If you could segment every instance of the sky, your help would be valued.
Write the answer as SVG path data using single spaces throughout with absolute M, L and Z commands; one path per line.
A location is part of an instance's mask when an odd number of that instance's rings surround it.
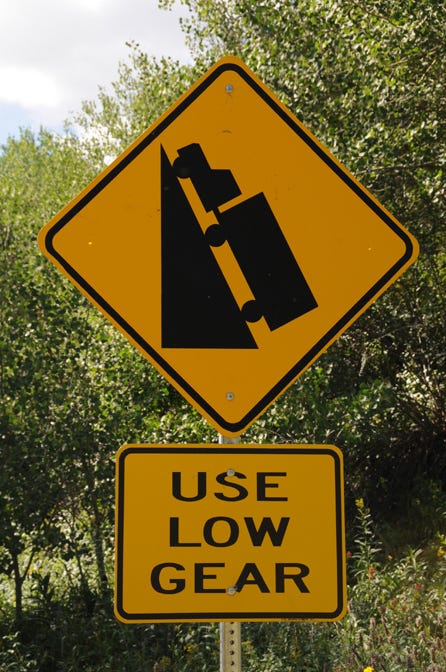
M 62 129 L 63 123 L 71 114 L 80 111 L 82 101 L 96 98 L 99 86 L 107 86 L 116 79 L 119 62 L 127 59 L 129 52 L 126 42 L 137 41 L 144 52 L 157 56 L 170 56 L 183 62 L 191 60 L 179 24 L 179 17 L 185 15 L 185 9 L 177 3 L 171 11 L 158 9 L 158 0 L 0 0 L 0 145 L 10 135 L 17 136 L 20 126 L 37 130 L 42 126 L 58 131 Z

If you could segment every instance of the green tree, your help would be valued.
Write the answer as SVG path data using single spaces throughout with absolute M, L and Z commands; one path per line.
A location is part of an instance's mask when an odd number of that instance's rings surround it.
M 37 230 L 90 181 L 120 143 L 125 144 L 147 124 L 146 116 L 158 116 L 168 101 L 176 98 L 187 69 L 168 61 L 151 62 L 135 46 L 131 66 L 122 65 L 114 99 L 100 91 L 98 107 L 85 103 L 85 114 L 79 118 L 83 139 L 70 133 L 60 136 L 43 131 L 36 135 L 24 130 L 17 139 L 10 138 L 0 153 L 1 194 L 1 363 L 1 453 L 2 459 L 0 545 L 3 549 L 2 569 L 14 577 L 17 621 L 21 619 L 23 586 L 37 551 L 49 547 L 67 562 L 76 559 L 86 609 L 90 605 L 94 589 L 107 593 L 113 528 L 114 455 L 121 442 L 151 439 L 161 418 L 179 401 L 163 380 L 64 278 L 43 258 L 36 245 Z M 84 565 L 91 564 L 90 555 L 96 568 L 93 586 Z M 148 78 L 154 97 L 150 102 L 144 101 Z M 133 92 L 130 74 L 135 67 Z M 108 124 L 111 133 L 101 135 Z M 136 79 L 142 88 L 136 92 Z
M 412 524 L 400 536 L 403 541 L 422 540 L 436 532 L 445 501 L 444 324 L 444 176 L 445 142 L 444 56 L 445 8 L 432 0 L 364 0 L 261 0 L 184 0 L 192 14 L 185 24 L 195 61 L 186 67 L 168 59 L 151 59 L 135 44 L 110 93 L 101 90 L 96 102 L 85 103 L 77 121 L 81 136 L 23 132 L 17 140 L 10 139 L 0 152 L 0 428 L 0 570 L 14 577 L 16 620 L 22 621 L 24 585 L 41 550 L 61 559 L 80 583 L 74 599 L 65 591 L 66 611 L 75 618 L 33 621 L 32 647 L 23 639 L 23 668 L 121 669 L 124 654 L 128 667 L 149 660 L 168 672 L 183 664 L 210 669 L 216 651 L 206 627 L 120 629 L 108 612 L 108 581 L 113 532 L 114 453 L 122 442 L 215 441 L 215 433 L 41 255 L 35 244 L 37 231 L 113 157 L 151 123 L 221 54 L 238 54 L 381 201 L 421 240 L 420 261 L 360 319 L 246 434 L 244 441 L 336 442 L 346 453 L 349 502 L 364 496 L 388 521 L 404 512 Z M 359 539 L 353 590 L 354 608 L 345 627 L 299 624 L 281 628 L 247 625 L 244 647 L 248 669 L 346 669 L 353 664 L 368 665 L 372 643 L 378 660 L 422 670 L 430 663 L 443 670 L 444 534 L 437 535 L 418 568 L 413 555 L 387 569 L 364 551 L 366 538 Z M 34 580 L 50 605 L 56 580 L 46 574 Z M 49 659 L 44 645 L 61 637 Z M 412 626 L 407 628 L 403 618 L 409 604 Z M 394 645 L 404 633 L 404 651 Z M 0 648 L 0 668 L 8 653 Z M 14 649 L 14 669 L 18 669 L 18 650 Z M 393 638 L 388 651 L 389 623 Z
M 182 0 L 191 12 L 184 26 L 192 53 L 202 70 L 227 52 L 241 57 L 359 180 L 420 240 L 420 259 L 344 336 L 249 432 L 249 436 L 280 437 L 325 440 L 328 436 L 337 437 L 346 454 L 349 489 L 366 490 L 382 511 L 408 507 L 413 496 L 411 484 L 445 479 L 445 347 L 444 315 L 445 251 L 445 203 L 446 115 L 444 91 L 446 7 L 430 0 L 420 2 L 389 0 L 348 1 L 344 0 L 265 0 L 256 4 L 245 0 Z
M 50 216 L 88 175 L 88 168 L 75 139 L 69 136 L 63 139 L 44 132 L 37 137 L 25 131 L 18 140 L 9 139 L 0 157 L 1 191 L 0 225 L 1 229 L 1 353 L 0 368 L 2 469 L 0 476 L 0 543 L 7 552 L 6 571 L 12 571 L 15 587 L 17 620 L 21 617 L 23 583 L 36 550 L 48 543 L 55 532 L 55 516 L 63 498 L 63 482 L 58 476 L 58 437 L 54 434 L 50 410 L 51 400 L 50 381 L 57 381 L 53 367 L 55 350 L 61 343 L 51 327 L 60 323 L 65 306 L 63 287 L 57 296 L 47 290 L 52 287 L 54 275 L 43 264 L 35 243 L 36 224 Z M 59 386 L 59 397 L 64 394 Z

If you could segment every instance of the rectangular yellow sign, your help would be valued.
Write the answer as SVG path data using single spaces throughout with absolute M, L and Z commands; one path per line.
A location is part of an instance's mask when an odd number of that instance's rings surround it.
M 118 619 L 126 623 L 212 621 L 338 620 L 346 613 L 342 454 L 335 446 L 243 445 L 218 446 L 209 445 L 125 445 L 117 455 L 116 553 L 115 612 Z

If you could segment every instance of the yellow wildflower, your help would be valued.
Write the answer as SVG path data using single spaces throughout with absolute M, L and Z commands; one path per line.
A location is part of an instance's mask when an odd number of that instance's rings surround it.
M 364 501 L 362 497 L 355 500 L 355 503 L 358 509 L 363 509 L 364 507 Z M 366 668 L 365 672 L 369 672 L 371 671 L 366 669 L 368 668 Z
M 374 672 L 374 668 L 370 666 L 366 666 L 368 667 L 364 668 L 363 672 Z

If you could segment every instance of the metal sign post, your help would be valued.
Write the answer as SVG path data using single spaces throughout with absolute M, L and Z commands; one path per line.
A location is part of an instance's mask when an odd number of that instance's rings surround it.
M 220 672 L 241 672 L 241 622 L 222 622 L 219 624 L 220 628 Z
M 220 672 L 241 672 L 241 622 L 220 622 L 219 626 L 220 640 Z M 219 433 L 219 444 L 235 444 L 240 443 L 240 437 L 226 437 Z

